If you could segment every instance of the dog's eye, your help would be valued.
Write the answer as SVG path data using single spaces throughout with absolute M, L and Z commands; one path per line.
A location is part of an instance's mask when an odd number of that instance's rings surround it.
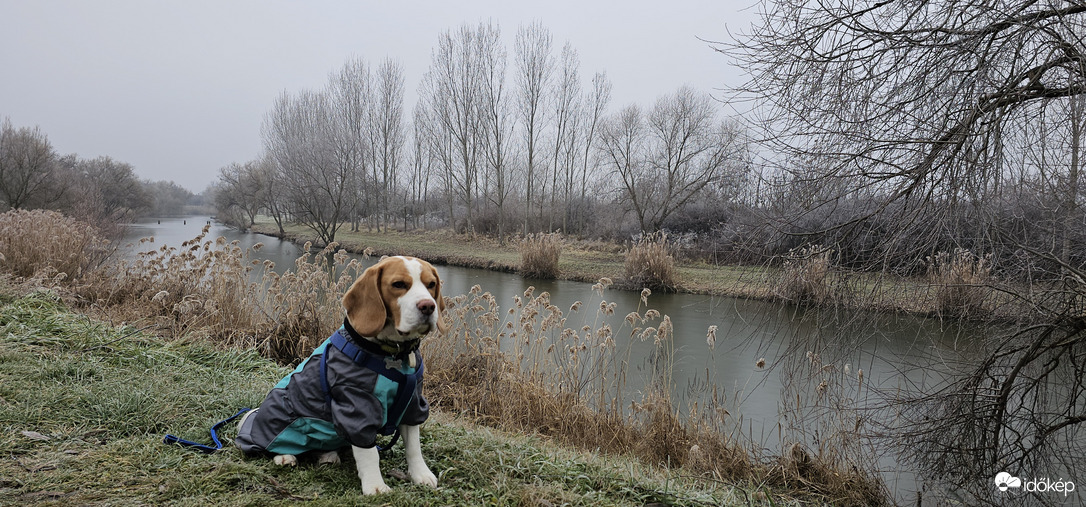
M 436 285 L 437 285 L 435 281 L 431 281 L 427 286 L 428 289 L 432 289 L 436 287 Z
M 407 284 L 403 281 L 397 281 L 392 283 L 392 287 L 396 288 L 397 289 L 406 289 L 408 288 Z

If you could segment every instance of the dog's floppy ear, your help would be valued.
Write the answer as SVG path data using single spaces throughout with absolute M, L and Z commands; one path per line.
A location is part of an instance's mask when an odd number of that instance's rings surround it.
M 382 262 L 367 269 L 353 284 L 343 297 L 342 302 L 351 326 L 362 336 L 371 337 L 375 336 L 385 327 L 387 312 L 379 287 L 383 267 Z
M 432 270 L 436 280 L 437 280 L 437 284 L 435 292 L 435 298 L 437 305 L 438 312 L 437 325 L 438 331 L 443 334 L 447 331 L 448 326 L 444 318 L 445 307 L 444 298 L 442 297 L 441 290 L 442 282 L 435 268 L 430 264 L 430 269 Z

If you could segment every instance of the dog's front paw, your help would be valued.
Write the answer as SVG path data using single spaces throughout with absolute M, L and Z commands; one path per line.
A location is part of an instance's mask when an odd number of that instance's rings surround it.
M 409 474 L 413 483 L 428 486 L 432 488 L 437 488 L 438 482 L 437 477 L 424 465 L 416 469 L 409 469 Z
M 296 456 L 292 455 L 277 455 L 272 459 L 276 465 L 283 466 L 297 466 L 297 460 Z
M 383 479 L 378 478 L 374 481 L 363 481 L 362 486 L 363 494 L 368 496 L 371 495 L 387 493 L 392 490 L 384 483 Z

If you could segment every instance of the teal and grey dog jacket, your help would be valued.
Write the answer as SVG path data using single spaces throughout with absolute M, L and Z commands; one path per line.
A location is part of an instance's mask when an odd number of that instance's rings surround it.
M 243 421 L 235 444 L 247 454 L 266 452 L 275 454 L 294 455 L 313 450 L 328 451 L 350 445 L 371 449 L 376 443 L 376 434 L 392 435 L 400 424 L 419 425 L 427 419 L 429 411 L 428 404 L 421 391 L 422 359 L 416 344 L 403 352 L 390 354 L 379 345 L 358 335 L 345 318 L 344 325 L 325 341 L 291 373 L 278 382 L 257 410 Z M 416 355 L 417 368 L 410 368 L 410 354 Z

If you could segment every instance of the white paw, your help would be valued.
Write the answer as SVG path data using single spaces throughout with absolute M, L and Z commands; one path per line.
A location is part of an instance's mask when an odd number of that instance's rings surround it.
M 427 467 L 423 466 L 418 470 L 409 470 L 409 474 L 413 483 L 428 486 L 432 488 L 437 488 L 438 482 L 437 478 Z
M 283 466 L 297 466 L 297 460 L 296 456 L 292 455 L 277 455 L 272 459 L 276 465 Z
M 362 488 L 363 494 L 368 496 L 371 495 L 387 493 L 392 490 L 383 481 L 383 479 L 378 479 L 371 482 L 367 481 L 362 483 Z
M 318 464 L 323 465 L 337 465 L 341 463 L 341 460 L 339 456 L 337 451 L 330 451 L 321 454 L 318 458 Z

